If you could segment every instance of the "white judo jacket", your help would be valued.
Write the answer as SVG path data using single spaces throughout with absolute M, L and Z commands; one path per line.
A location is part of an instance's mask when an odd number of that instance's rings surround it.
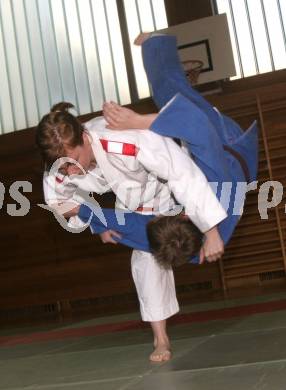
M 148 214 L 156 214 L 165 213 L 175 207 L 174 199 L 185 208 L 185 212 L 201 232 L 205 232 L 223 220 L 227 215 L 210 186 L 205 176 L 190 157 L 170 138 L 163 137 L 148 130 L 133 130 L 115 131 L 106 129 L 106 120 L 102 117 L 97 117 L 85 123 L 85 127 L 92 139 L 92 147 L 97 165 L 85 175 L 59 177 L 58 175 L 45 172 L 43 181 L 45 200 L 48 205 L 56 208 L 56 204 L 69 200 L 79 203 L 84 201 L 77 193 L 77 189 L 100 194 L 109 191 L 113 191 L 117 198 L 116 207 L 135 211 L 139 208 Z M 121 153 L 123 144 L 135 145 L 136 155 L 125 155 Z M 70 220 L 72 226 L 81 226 L 80 220 L 73 216 Z M 102 140 L 108 143 L 107 151 L 102 144 Z

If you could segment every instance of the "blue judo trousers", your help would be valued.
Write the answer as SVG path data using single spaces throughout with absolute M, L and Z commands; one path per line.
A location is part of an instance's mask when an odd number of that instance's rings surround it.
M 176 40 L 174 36 L 153 36 L 142 44 L 143 59 L 146 73 L 152 88 L 153 98 L 159 110 L 165 107 L 151 126 L 151 130 L 160 135 L 179 139 L 184 143 L 195 162 L 203 172 L 212 186 L 218 198 L 228 214 L 227 218 L 218 225 L 219 232 L 225 244 L 229 241 L 240 218 L 244 201 L 246 184 L 256 180 L 258 160 L 258 131 L 255 121 L 245 133 L 235 121 L 219 112 L 206 101 L 197 91 L 193 89 L 186 77 L 178 56 Z M 118 242 L 136 249 L 150 251 L 146 230 L 146 225 L 155 216 L 150 216 L 111 209 L 102 209 L 107 224 L 102 223 L 95 213 L 91 219 L 91 230 L 96 233 L 101 233 L 110 229 L 118 231 L 123 236 Z M 89 205 L 81 205 L 79 215 L 82 221 L 87 222 L 90 218 L 92 212 Z M 125 221 L 124 225 L 119 224 L 118 214 L 124 214 Z M 193 263 L 199 263 L 198 256 L 189 260 Z

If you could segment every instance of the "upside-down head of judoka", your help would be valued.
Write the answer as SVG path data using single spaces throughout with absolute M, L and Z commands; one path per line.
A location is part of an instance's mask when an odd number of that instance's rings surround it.
M 178 266 L 189 262 L 192 257 L 198 254 L 202 244 L 203 235 L 191 221 L 189 218 L 183 215 L 177 215 L 175 216 L 160 216 L 156 217 L 147 224 L 147 234 L 151 251 L 158 263 L 165 268 L 169 268 L 173 266 Z
M 36 128 L 36 142 L 39 148 L 47 170 L 52 166 L 57 159 L 64 157 L 68 157 L 78 162 L 77 165 L 70 162 L 62 164 L 60 168 L 61 173 L 69 175 L 76 174 L 82 174 L 94 165 L 95 159 L 91 144 L 91 140 L 89 135 L 80 121 L 75 116 L 68 112 L 68 109 L 74 106 L 70 103 L 62 102 L 53 106 L 50 112 L 43 117 Z

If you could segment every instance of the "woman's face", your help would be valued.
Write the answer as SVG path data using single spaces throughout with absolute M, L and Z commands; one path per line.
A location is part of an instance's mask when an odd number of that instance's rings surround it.
M 79 145 L 74 148 L 67 149 L 67 157 L 71 158 L 79 163 L 79 167 L 75 164 L 70 163 L 66 163 L 61 166 L 61 172 L 67 175 L 83 175 L 89 170 L 95 167 L 95 157 L 91 146 L 91 142 L 88 135 L 85 131 L 83 134 L 83 144 Z

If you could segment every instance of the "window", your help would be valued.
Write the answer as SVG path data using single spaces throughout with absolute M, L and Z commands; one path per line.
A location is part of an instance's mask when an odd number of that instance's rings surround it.
M 128 28 L 128 32 L 132 58 L 134 66 L 134 70 L 137 88 L 139 98 L 144 98 L 150 96 L 150 90 L 143 66 L 140 47 L 134 46 L 133 42 L 140 32 L 144 31 L 146 32 L 161 29 L 168 27 L 165 10 L 164 0 L 140 0 L 142 1 L 134 0 L 124 0 L 124 4 L 127 23 Z
M 286 68 L 286 37 L 285 33 L 286 23 L 286 0 L 216 0 L 217 9 L 218 13 L 226 13 L 227 15 L 235 61 L 236 66 L 237 76 L 232 79 L 245 77 Z
M 134 48 L 131 44 L 138 33 L 144 30 L 150 31 L 167 27 L 164 0 L 81 0 L 0 0 L 0 134 L 36 125 L 41 117 L 50 110 L 51 106 L 60 101 L 69 101 L 75 105 L 79 115 L 100 110 L 104 100 L 113 100 L 126 105 L 132 100 L 149 96 L 150 92 L 144 72 L 139 48 Z M 132 85 L 132 73 L 135 85 Z M 123 40 L 124 30 L 126 34 Z

